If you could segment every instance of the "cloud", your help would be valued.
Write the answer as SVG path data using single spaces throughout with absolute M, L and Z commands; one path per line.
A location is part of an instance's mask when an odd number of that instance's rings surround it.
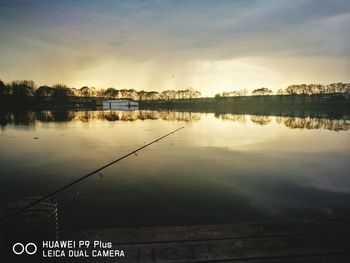
M 0 72 L 7 78 L 32 76 L 40 81 L 49 83 L 61 81 L 76 85 L 87 81 L 78 79 L 87 76 L 96 85 L 111 85 L 115 83 L 128 86 L 138 86 L 147 89 L 147 85 L 167 88 L 176 85 L 168 80 L 167 75 L 177 73 L 178 77 L 177 84 L 192 86 L 195 82 L 203 85 L 205 79 L 212 78 L 210 82 L 215 82 L 214 76 L 228 81 L 222 86 L 228 87 L 234 82 L 228 74 L 229 66 L 221 74 L 206 72 L 191 71 L 191 65 L 209 62 L 216 65 L 235 65 L 242 63 L 240 68 L 235 67 L 237 80 L 244 85 L 244 79 L 252 73 L 248 68 L 263 68 L 267 74 L 272 86 L 287 84 L 280 77 L 291 75 L 295 70 L 295 75 L 299 74 L 298 70 L 287 65 L 309 65 L 316 60 L 324 66 L 324 71 L 307 68 L 310 75 L 321 77 L 330 66 L 335 69 L 348 65 L 349 55 L 350 30 L 348 26 L 350 18 L 350 2 L 345 0 L 322 1 L 318 0 L 293 0 L 209 1 L 67 1 L 1 1 L 0 3 L 0 29 L 2 33 L 0 40 L 0 49 L 3 55 L 0 65 Z M 339 81 L 349 81 L 345 71 L 340 69 L 338 74 L 334 72 Z M 141 77 L 139 81 L 129 80 L 135 76 Z M 247 80 L 245 85 L 252 86 L 251 80 Z M 312 80 L 307 78 L 299 81 L 306 82 Z M 110 76 L 106 83 L 104 75 Z M 209 90 L 214 88 L 208 86 L 203 88 Z M 284 67 L 278 67 L 284 61 Z M 247 68 L 246 61 L 251 63 Z M 63 79 L 56 80 L 60 75 Z M 329 65 L 331 61 L 337 64 Z

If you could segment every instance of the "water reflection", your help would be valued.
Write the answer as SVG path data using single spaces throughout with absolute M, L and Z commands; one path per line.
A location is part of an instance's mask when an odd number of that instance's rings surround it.
M 194 112 L 157 111 L 147 110 L 140 110 L 136 111 L 54 111 L 4 112 L 0 112 L 0 124 L 3 129 L 9 124 L 17 126 L 30 126 L 34 127 L 36 121 L 45 122 L 62 122 L 77 121 L 86 122 L 98 120 L 105 121 L 127 121 L 150 120 L 183 121 L 188 122 L 200 120 L 204 113 Z M 242 123 L 251 122 L 258 125 L 270 125 L 275 119 L 275 123 L 280 124 L 293 129 L 324 129 L 334 131 L 345 131 L 350 129 L 350 117 L 345 114 L 340 117 L 334 118 L 325 116 L 315 117 L 306 116 L 304 117 L 290 115 L 286 116 L 257 115 L 237 114 L 219 114 L 217 113 L 213 115 L 218 119 L 226 121 L 232 121 Z
M 276 117 L 276 122 L 280 124 L 283 124 L 293 129 L 323 129 L 335 131 L 340 131 L 349 130 L 350 126 L 350 120 L 342 119 L 335 119 L 315 118 L 305 117 L 307 118 L 293 117 Z
M 308 117 L 283 116 L 277 116 L 273 117 L 268 115 L 255 115 L 233 114 L 217 114 L 216 117 L 222 120 L 226 120 L 244 123 L 248 122 L 248 116 L 252 122 L 259 125 L 264 125 L 272 123 L 273 119 L 275 119 L 276 123 L 283 125 L 292 129 L 324 129 L 334 131 L 345 131 L 350 129 L 350 118 L 345 115 L 341 118 L 312 117 L 306 116 Z
M 271 116 L 261 115 L 252 115 L 251 117 L 251 121 L 260 125 L 265 125 L 271 122 L 272 121 L 272 117 Z
M 333 117 L 322 115 L 297 115 L 247 114 L 243 112 L 233 114 L 139 110 L 141 111 L 43 111 L 19 113 L 13 112 L 1 113 L 0 117 L 4 131 L 0 132 L 0 209 L 13 201 L 33 196 L 42 196 L 114 159 L 127 153 L 181 126 L 185 129 L 141 152 L 103 171 L 103 176 L 92 176 L 88 182 L 77 185 L 56 197 L 60 210 L 59 222 L 61 231 L 80 228 L 100 228 L 131 226 L 206 224 L 259 221 L 263 220 L 296 219 L 350 216 L 350 179 L 348 175 L 350 153 L 349 132 L 334 132 L 349 130 L 350 115 Z

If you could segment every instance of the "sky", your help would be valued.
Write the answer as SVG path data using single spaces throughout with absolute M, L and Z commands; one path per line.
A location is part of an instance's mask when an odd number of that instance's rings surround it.
M 202 92 L 203 96 L 212 96 L 219 92 L 246 89 L 250 91 L 265 86 L 275 91 L 291 84 L 312 83 L 328 84 L 334 82 L 350 82 L 350 0 L 342 0 L 189 0 L 118 1 L 112 0 L 62 0 L 58 1 L 32 0 L 0 0 L 0 78 L 6 82 L 19 79 L 34 80 L 38 85 L 62 83 L 72 87 L 79 88 L 86 85 L 98 88 L 108 88 L 146 90 L 184 89 L 190 87 Z

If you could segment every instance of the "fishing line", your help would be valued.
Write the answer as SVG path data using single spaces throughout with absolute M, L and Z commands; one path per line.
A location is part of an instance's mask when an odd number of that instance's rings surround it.
M 103 166 L 77 179 L 68 184 L 67 184 L 52 192 L 38 199 L 34 202 L 26 206 L 16 210 L 1 218 L 0 217 L 0 222 L 5 221 L 21 212 L 22 212 L 34 206 L 47 199 L 68 188 L 82 181 L 95 174 L 97 174 L 101 171 L 110 166 L 134 154 L 135 154 L 145 148 L 167 137 L 184 128 L 185 127 L 181 127 L 156 139 L 134 150 Z

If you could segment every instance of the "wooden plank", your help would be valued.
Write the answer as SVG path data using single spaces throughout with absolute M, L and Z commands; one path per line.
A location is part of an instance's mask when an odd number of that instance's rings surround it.
M 291 262 L 307 263 L 312 262 L 350 262 L 350 220 L 312 220 L 310 221 L 284 222 L 273 222 L 250 224 L 239 224 L 188 226 L 135 228 L 92 230 L 61 236 L 61 240 L 92 240 L 104 241 L 113 243 L 111 250 L 123 250 L 126 256 L 122 258 L 81 258 L 76 260 L 71 258 L 63 258 L 61 262 L 68 262 L 72 260 L 80 262 L 99 262 L 103 263 L 114 262 L 131 262 L 135 263 L 142 262 L 182 263 L 187 262 L 251 262 L 255 263 L 280 262 L 286 263 Z M 88 252 L 91 256 L 91 247 Z
M 350 253 L 350 234 L 338 234 L 328 235 L 292 236 L 285 236 L 244 238 L 236 239 L 214 240 L 175 242 L 168 242 L 141 244 L 129 244 L 127 245 L 113 244 L 113 249 L 124 250 L 126 257 L 118 260 L 118 262 L 162 262 L 166 263 L 171 262 L 227 262 L 244 260 L 248 261 L 257 260 L 283 258 L 291 257 L 296 258 L 310 257 L 312 256 L 316 258 L 325 255 L 341 256 L 350 258 L 346 253 Z M 101 259 L 101 261 L 95 258 L 93 262 L 112 262 L 116 259 Z
M 348 254 L 341 255 L 337 254 L 333 255 L 326 255 L 322 254 L 320 255 L 307 256 L 285 257 L 270 258 L 258 259 L 242 260 L 234 261 L 228 260 L 230 261 L 221 261 L 223 263 L 349 263 L 350 261 L 350 255 Z
M 212 225 L 183 226 L 163 227 L 126 228 L 114 229 L 98 229 L 85 231 L 77 233 L 80 239 L 91 240 L 101 240 L 112 241 L 117 244 L 125 244 L 146 243 L 178 241 L 204 240 L 209 239 L 213 240 L 218 239 L 225 239 L 266 236 L 278 236 L 299 235 L 312 234 L 317 235 L 321 234 L 350 233 L 350 220 L 339 219 L 335 220 L 314 220 L 304 221 L 282 222 L 269 222 L 250 224 L 234 224 Z

